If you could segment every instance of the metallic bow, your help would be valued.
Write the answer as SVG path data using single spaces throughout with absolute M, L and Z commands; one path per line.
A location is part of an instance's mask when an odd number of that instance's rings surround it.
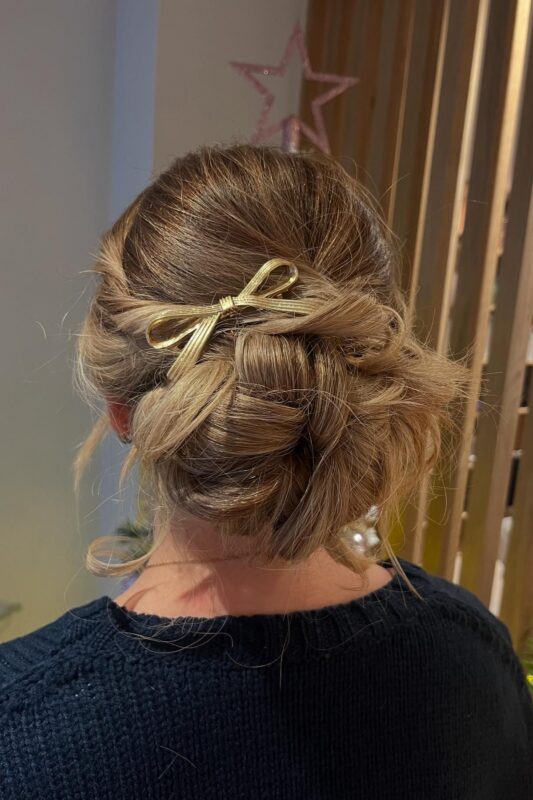
M 290 262 L 278 258 L 269 260 L 261 266 L 253 277 L 237 296 L 225 296 L 213 305 L 181 305 L 159 315 L 149 323 L 146 333 L 146 339 L 151 346 L 157 349 L 168 348 L 188 339 L 168 373 L 169 378 L 176 379 L 197 362 L 207 343 L 214 328 L 220 318 L 236 311 L 239 307 L 250 306 L 262 309 L 285 311 L 300 314 L 309 313 L 313 308 L 313 304 L 307 301 L 276 298 L 271 297 L 286 290 L 298 280 L 298 268 Z M 290 276 L 262 294 L 256 291 L 270 274 L 280 267 L 288 267 Z M 176 323 L 180 323 L 184 317 L 198 317 L 196 321 L 185 329 L 173 334 L 172 329 Z

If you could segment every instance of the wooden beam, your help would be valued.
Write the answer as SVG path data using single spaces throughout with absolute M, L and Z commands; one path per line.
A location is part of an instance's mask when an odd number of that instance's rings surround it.
M 511 537 L 505 566 L 504 585 L 500 618 L 509 628 L 516 651 L 521 654 L 525 652 L 527 638 L 533 636 L 533 493 L 531 489 L 531 476 L 533 472 L 533 414 L 526 415 L 522 441 L 522 454 L 515 491 Z M 533 410 L 533 380 L 529 388 L 528 407 Z M 529 249 L 530 271 L 533 267 L 531 260 L 533 242 Z M 529 227 L 529 237 L 532 227 L 530 218 Z
M 444 518 L 449 507 L 448 517 L 438 533 L 444 536 L 440 574 L 451 578 L 455 561 L 468 477 L 468 470 L 487 335 L 492 290 L 498 261 L 498 249 L 521 100 L 530 18 L 530 0 L 516 0 L 516 2 L 495 2 L 491 4 L 475 134 L 475 147 L 472 154 L 469 200 L 459 258 L 456 290 L 452 312 L 450 347 L 452 357 L 467 355 L 471 373 L 471 395 L 460 410 L 458 417 L 462 438 L 456 461 L 450 463 L 446 486 L 429 502 L 428 531 L 436 528 L 432 520 Z M 484 538 L 466 536 L 461 544 L 462 558 L 461 583 L 476 593 L 488 604 L 490 599 L 490 587 L 481 567 Z
M 468 495 L 468 517 L 464 524 L 464 537 L 483 540 L 480 569 L 486 595 L 490 590 L 498 550 L 510 479 L 524 375 L 524 368 L 530 336 L 533 305 L 533 134 L 533 107 L 529 99 L 533 96 L 533 49 L 530 45 L 528 65 L 511 192 L 509 197 L 504 248 L 498 270 L 496 304 L 491 326 L 490 349 L 485 386 L 482 394 L 484 410 L 478 417 L 475 436 L 476 463 Z
M 417 336 L 443 352 L 450 309 L 464 181 L 474 128 L 473 123 L 478 99 L 480 74 L 488 14 L 488 0 L 471 3 L 452 3 L 444 20 L 440 62 L 437 69 L 430 143 L 426 152 L 426 162 L 421 195 L 421 203 L 412 269 L 410 306 Z M 422 560 L 432 572 L 439 570 L 442 538 L 438 529 L 439 517 L 430 526 L 426 518 L 431 482 L 440 475 L 438 471 L 423 482 L 418 497 L 409 504 L 403 516 L 405 544 L 402 556 Z
M 402 243 L 402 288 L 405 294 L 409 295 L 413 281 L 413 265 L 419 219 L 423 203 L 422 199 L 433 146 L 443 59 L 450 4 L 449 0 L 438 0 L 432 3 L 418 3 L 415 10 L 411 51 L 407 80 L 405 103 L 396 177 L 394 202 L 389 210 L 389 224 Z

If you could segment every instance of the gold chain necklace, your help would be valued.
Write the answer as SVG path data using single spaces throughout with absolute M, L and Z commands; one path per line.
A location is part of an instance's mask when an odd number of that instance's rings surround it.
M 229 561 L 242 560 L 248 556 L 236 556 L 234 557 L 215 557 L 211 559 L 203 560 L 175 561 L 164 562 L 153 564 L 153 563 L 145 565 L 144 568 L 156 567 L 170 565 L 193 564 L 200 564 L 223 561 Z

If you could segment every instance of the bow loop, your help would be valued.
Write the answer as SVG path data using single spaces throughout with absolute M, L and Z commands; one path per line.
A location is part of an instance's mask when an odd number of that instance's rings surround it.
M 289 268 L 289 276 L 283 281 L 279 283 L 267 291 L 259 293 L 261 297 L 267 298 L 285 291 L 298 280 L 298 269 L 295 265 L 282 259 L 271 259 L 262 265 L 242 291 L 238 297 L 253 295 L 256 294 L 257 290 L 268 277 L 272 273 L 280 267 L 284 266 Z

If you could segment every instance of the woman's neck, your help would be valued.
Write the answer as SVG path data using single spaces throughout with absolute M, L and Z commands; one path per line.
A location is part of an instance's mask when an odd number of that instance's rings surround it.
M 150 559 L 149 565 L 128 589 L 114 599 L 119 604 L 131 611 L 166 617 L 184 616 L 210 617 L 228 614 L 237 615 L 285 613 L 344 603 L 370 593 L 392 580 L 394 572 L 376 564 L 367 570 L 364 577 L 358 576 L 332 559 L 324 549 L 320 549 L 299 564 L 291 564 L 281 560 L 264 565 L 253 558 L 250 539 L 236 537 L 227 544 L 208 522 L 190 519 L 173 524 Z

